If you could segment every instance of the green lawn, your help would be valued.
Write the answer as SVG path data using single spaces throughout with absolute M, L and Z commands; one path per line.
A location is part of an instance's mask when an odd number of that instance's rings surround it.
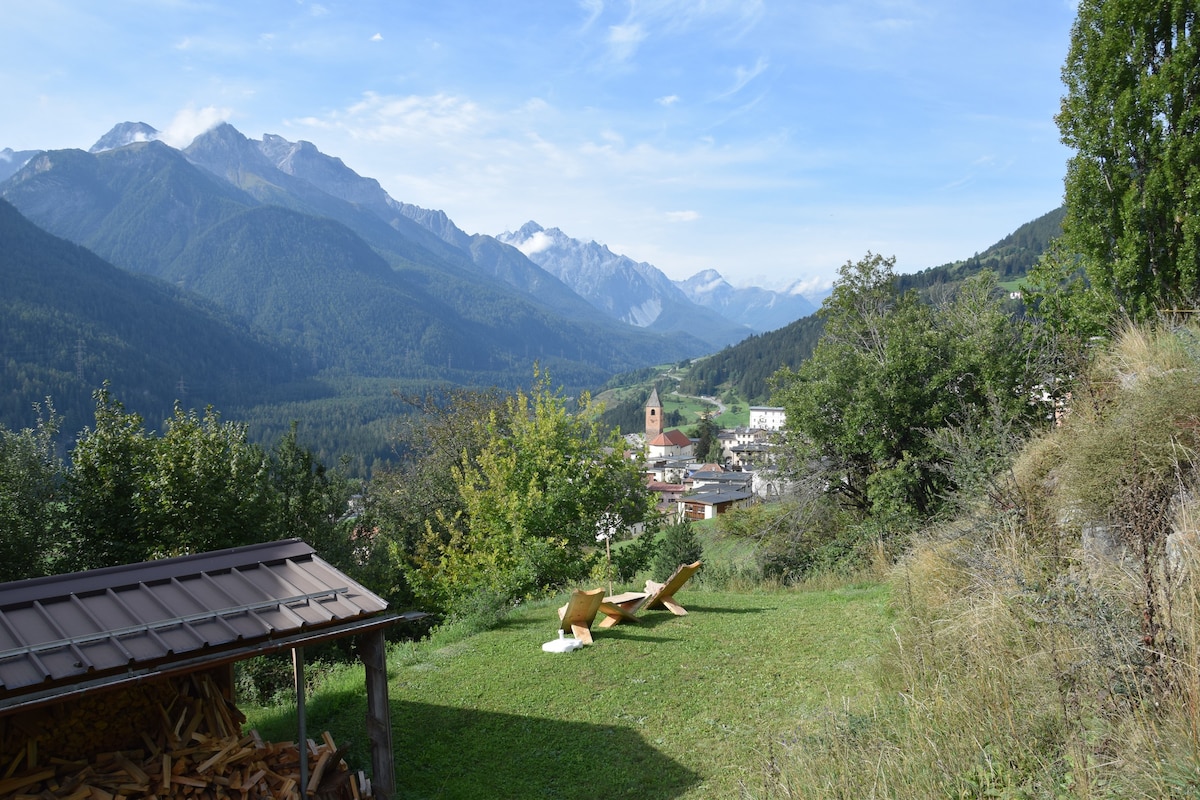
M 544 653 L 539 645 L 555 636 L 555 604 L 539 604 L 520 610 L 499 627 L 440 648 L 425 643 L 394 649 L 388 663 L 399 798 L 541 798 L 662 800 L 666 798 L 731 798 L 760 786 L 776 740 L 793 737 L 801 725 L 828 707 L 868 707 L 874 695 L 875 667 L 888 627 L 885 588 L 873 584 L 825 591 L 714 592 L 686 586 L 678 597 L 692 613 L 680 618 L 663 611 L 649 612 L 643 625 L 624 624 L 596 634 L 594 645 L 569 654 Z M 309 700 L 309 731 L 330 730 L 340 744 L 363 739 L 362 669 L 335 676 Z M 272 739 L 294 737 L 294 722 L 279 714 L 251 712 L 251 722 Z

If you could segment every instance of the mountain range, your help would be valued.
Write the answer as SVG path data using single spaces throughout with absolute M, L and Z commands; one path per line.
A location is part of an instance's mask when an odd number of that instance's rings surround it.
M 137 411 L 161 415 L 170 398 L 207 402 L 278 428 L 281 414 L 344 430 L 371 425 L 395 410 L 394 390 L 417 391 L 443 384 L 509 387 L 526 384 L 538 364 L 570 391 L 597 387 L 619 372 L 705 355 L 807 318 L 819 297 L 732 286 L 714 269 L 674 282 L 655 267 L 533 222 L 495 236 L 464 233 L 445 213 L 394 200 L 379 184 L 310 144 L 271 135 L 252 141 L 228 124 L 217 125 L 181 149 L 170 147 L 146 123 L 121 123 L 87 150 L 0 151 L 2 280 L 23 290 L 6 296 L 3 350 L 6 359 L 0 424 L 27 425 L 32 404 L 50 395 L 73 416 L 85 412 L 89 393 L 104 380 L 113 380 Z
M 50 395 L 73 423 L 100 382 L 111 379 L 135 409 L 153 417 L 169 409 L 168 396 L 241 410 L 281 402 L 323 402 L 351 391 L 377 396 L 399 386 L 463 385 L 507 387 L 527 383 L 537 362 L 570 390 L 597 386 L 617 372 L 709 353 L 753 333 L 755 327 L 694 300 L 655 268 L 560 235 L 552 271 L 499 237 L 464 233 L 443 213 L 396 201 L 373 178 L 363 177 L 311 144 L 271 135 L 252 141 L 227 123 L 214 127 L 182 149 L 170 147 L 146 123 L 121 123 L 87 150 L 0 151 L 0 195 L 6 202 L 1 242 L 5 280 L 30 292 L 8 294 L 4 350 L 15 373 L 6 376 L 0 424 L 28 425 L 31 405 Z M 138 367 L 91 356 L 108 345 L 108 354 L 125 353 L 145 361 Z M 609 286 L 611 299 L 579 290 L 588 280 Z M 238 393 L 218 377 L 253 376 Z M 32 326 L 32 318 L 56 318 L 55 325 Z M 16 241 L 41 241 L 37 247 L 15 247 Z M 50 343 L 43 347 L 17 347 L 32 340 Z M 64 255 L 85 247 L 89 258 Z M 603 252 L 604 265 L 585 260 Z M 205 352 L 218 347 L 225 362 Z
M 496 237 L 500 242 L 512 245 L 534 262 L 562 281 L 581 297 L 611 316 L 629 324 L 650 329 L 671 330 L 678 326 L 701 327 L 711 331 L 728 331 L 737 341 L 749 333 L 779 328 L 816 310 L 814 304 L 801 295 L 775 292 L 759 288 L 735 289 L 714 270 L 706 270 L 685 281 L 673 281 L 651 264 L 613 253 L 609 248 L 594 241 L 584 242 L 571 238 L 557 228 L 546 229 L 531 220 L 515 232 L 505 232 Z

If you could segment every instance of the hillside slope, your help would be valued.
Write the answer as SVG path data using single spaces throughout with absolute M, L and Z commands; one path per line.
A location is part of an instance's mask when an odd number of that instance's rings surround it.
M 63 430 L 74 433 L 92 418 L 91 392 L 107 380 L 116 395 L 154 424 L 169 415 L 176 398 L 200 407 L 211 403 L 223 409 L 275 398 L 309 395 L 315 388 L 294 383 L 305 378 L 302 355 L 252 333 L 215 306 L 162 283 L 118 269 L 87 250 L 49 234 L 29 222 L 10 203 L 0 200 L 0 330 L 3 357 L 0 361 L 0 423 L 14 429 L 34 424 L 32 404 L 49 396 L 64 419 Z

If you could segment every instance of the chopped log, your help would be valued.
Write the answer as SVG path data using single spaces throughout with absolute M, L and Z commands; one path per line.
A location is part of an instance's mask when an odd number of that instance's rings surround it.
M 2 795 L 38 784 L 45 780 L 54 778 L 55 774 L 55 769 L 45 769 L 38 772 L 24 774 L 15 776 L 11 778 L 0 780 L 0 795 Z
M 159 686 L 130 688 L 130 698 L 114 697 L 119 713 L 98 703 L 63 704 L 39 715 L 0 717 L 0 800 L 304 800 L 370 800 L 369 782 L 362 772 L 350 772 L 332 736 L 326 731 L 319 740 L 274 743 L 265 741 L 257 731 L 241 732 L 245 717 L 210 677 L 202 675 Z M 301 746 L 308 747 L 312 768 L 306 787 L 298 784 Z

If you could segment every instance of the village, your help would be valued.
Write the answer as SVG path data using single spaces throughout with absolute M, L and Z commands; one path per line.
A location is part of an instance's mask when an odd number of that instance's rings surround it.
M 786 411 L 781 407 L 751 406 L 748 426 L 721 430 L 718 435 L 722 453 L 722 463 L 703 463 L 696 460 L 696 441 L 679 429 L 663 430 L 663 405 L 655 388 L 645 405 L 645 433 L 626 436 L 635 453 L 645 449 L 645 471 L 648 488 L 658 496 L 656 508 L 663 517 L 673 521 L 710 519 L 741 505 L 779 495 L 782 487 L 772 464 L 772 450 L 786 423 Z

